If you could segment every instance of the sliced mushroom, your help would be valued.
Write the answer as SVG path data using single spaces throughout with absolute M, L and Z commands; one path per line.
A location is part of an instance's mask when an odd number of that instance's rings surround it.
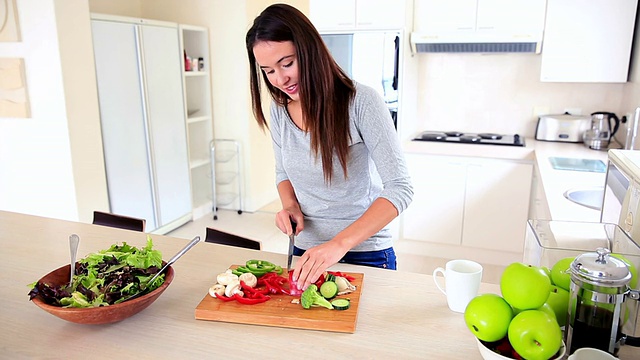
M 216 297 L 219 295 L 224 295 L 225 293 L 225 286 L 221 284 L 216 284 L 211 287 L 210 286 L 209 292 L 210 296 L 215 297 Z
M 227 286 L 228 285 L 232 282 L 234 281 L 238 281 L 238 276 L 234 274 L 233 274 L 231 270 L 228 270 L 223 273 L 217 275 L 216 279 L 219 284 Z
M 352 285 L 346 278 L 340 276 L 336 276 L 335 278 L 335 282 L 338 287 L 338 295 L 342 295 L 350 293 L 356 290 L 356 286 Z
M 257 278 L 254 274 L 250 273 L 244 273 L 239 276 L 239 280 L 242 281 L 248 286 L 253 288 L 254 287 L 257 285 Z
M 241 291 L 241 288 L 239 280 L 235 280 L 226 286 L 225 291 L 225 296 L 230 297 L 234 295 L 236 293 Z

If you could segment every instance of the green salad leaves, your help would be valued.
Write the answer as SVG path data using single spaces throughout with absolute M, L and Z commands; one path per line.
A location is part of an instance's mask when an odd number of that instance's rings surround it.
M 162 268 L 162 254 L 157 250 L 153 250 L 153 245 L 151 237 L 147 235 L 147 244 L 142 250 L 130 245 L 125 242 L 121 245 L 114 244 L 110 248 L 89 255 L 75 264 L 75 274 L 71 288 L 66 283 L 58 286 L 53 286 L 39 282 L 34 283 L 29 294 L 30 300 L 40 295 L 46 303 L 58 306 L 83 308 L 105 306 L 116 304 L 128 297 L 143 291 L 150 292 L 164 283 L 164 274 L 160 275 L 152 284 L 146 284 L 145 290 L 140 288 L 140 283 L 145 283 Z

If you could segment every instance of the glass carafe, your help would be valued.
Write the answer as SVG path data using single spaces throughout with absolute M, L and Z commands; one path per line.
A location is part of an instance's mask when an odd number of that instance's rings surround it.
M 609 255 L 610 251 L 605 248 L 598 248 L 595 253 L 585 253 L 575 258 L 569 269 L 571 276 L 569 310 L 569 316 L 565 333 L 565 341 L 570 355 L 579 348 L 588 347 L 597 348 L 617 356 L 623 338 L 622 325 L 629 316 L 624 303 L 627 297 L 638 299 L 638 291 L 630 289 L 628 285 L 632 276 L 626 264 L 621 260 Z

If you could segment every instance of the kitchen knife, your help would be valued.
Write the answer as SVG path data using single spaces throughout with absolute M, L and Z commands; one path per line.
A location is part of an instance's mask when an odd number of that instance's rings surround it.
M 289 237 L 289 245 L 287 261 L 287 272 L 289 273 L 291 269 L 293 253 L 295 236 L 296 228 L 296 223 L 292 220 L 291 219 L 292 233 Z

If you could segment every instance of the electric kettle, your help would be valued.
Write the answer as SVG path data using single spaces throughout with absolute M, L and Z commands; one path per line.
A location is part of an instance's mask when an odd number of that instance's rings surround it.
M 570 354 L 581 348 L 587 347 L 596 348 L 617 356 L 620 347 L 625 341 L 627 337 L 622 330 L 627 322 L 633 322 L 637 316 L 632 309 L 637 308 L 640 291 L 631 289 L 629 285 L 632 275 L 625 262 L 618 258 L 610 255 L 610 250 L 606 248 L 598 248 L 595 253 L 587 253 L 577 256 L 570 265 L 569 270 L 571 280 L 567 322 L 565 330 L 565 342 Z
M 607 150 L 610 141 L 618 130 L 620 123 L 620 121 L 614 113 L 606 112 L 595 112 L 591 114 L 591 126 L 589 130 L 586 130 L 583 136 L 583 141 L 585 145 L 591 149 L 600 150 Z

